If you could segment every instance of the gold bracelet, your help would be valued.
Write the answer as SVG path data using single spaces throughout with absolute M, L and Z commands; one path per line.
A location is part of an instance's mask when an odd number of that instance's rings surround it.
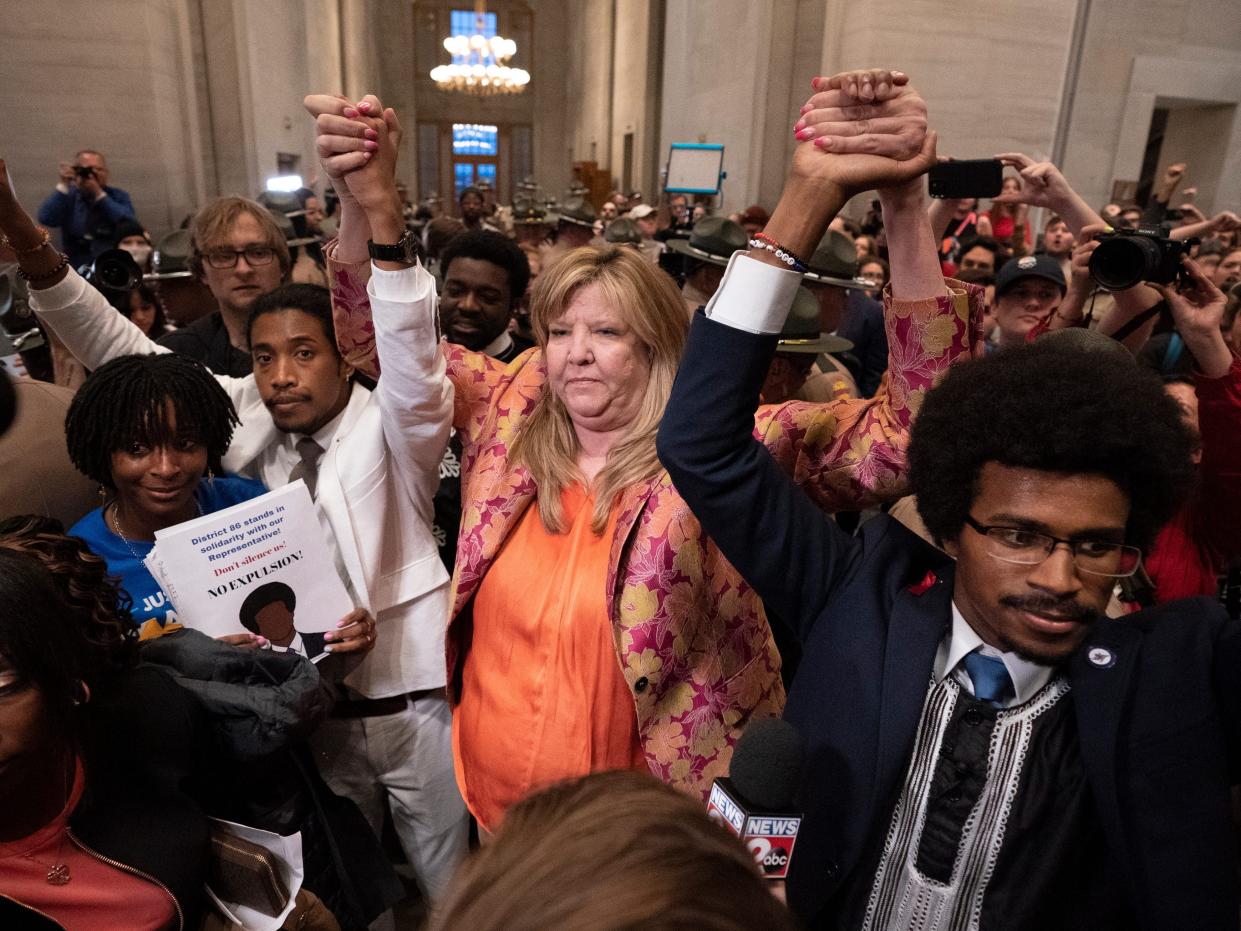
M 24 249 L 20 249 L 6 236 L 0 233 L 0 246 L 9 246 L 14 252 L 16 256 L 20 256 L 31 255 L 38 252 L 50 243 L 50 233 L 45 227 L 37 227 L 41 235 L 41 241 L 35 246 Z

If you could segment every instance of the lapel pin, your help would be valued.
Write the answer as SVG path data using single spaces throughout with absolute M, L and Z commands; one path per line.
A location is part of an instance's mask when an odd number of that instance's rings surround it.
M 1115 665 L 1116 657 L 1110 650 L 1100 647 L 1091 647 L 1087 654 L 1087 658 L 1091 664 L 1099 668 L 1109 668 Z

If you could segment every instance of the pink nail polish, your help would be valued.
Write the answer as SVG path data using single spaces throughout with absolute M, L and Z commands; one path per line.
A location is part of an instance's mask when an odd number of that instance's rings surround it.
M 363 110 L 369 110 L 371 105 L 368 101 L 363 101 L 358 104 L 358 109 Z
M 797 123 L 795 124 L 794 129 L 795 132 L 799 132 L 806 127 L 806 121 L 803 119 L 799 119 Z
M 359 114 L 358 110 L 351 107 L 346 107 L 343 112 L 346 117 L 351 118 L 356 118 Z
M 825 137 L 821 137 L 814 140 L 813 144 L 817 147 L 824 149 L 830 148 L 831 143 L 829 138 Z
M 814 137 L 814 130 L 810 127 L 806 127 L 797 132 L 796 138 L 803 141 Z
M 367 149 L 373 151 L 378 149 L 379 147 L 377 142 L 372 140 L 366 140 L 364 144 Z
M 804 114 L 809 112 L 814 108 L 809 102 L 801 107 L 799 112 L 804 115 Z

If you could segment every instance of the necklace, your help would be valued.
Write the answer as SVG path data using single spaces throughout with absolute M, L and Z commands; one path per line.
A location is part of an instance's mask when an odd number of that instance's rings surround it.
M 34 856 L 32 852 L 22 853 L 21 857 L 36 864 L 47 868 L 46 881 L 49 885 L 60 886 L 68 884 L 72 878 L 69 865 L 64 862 L 64 851 L 65 841 L 68 834 L 68 826 L 67 821 L 59 830 L 59 841 L 54 861 L 50 863 Z M 72 780 L 76 771 L 76 762 L 70 767 L 70 774 L 67 778 L 65 808 L 68 808 L 69 799 L 72 793 Z
M 136 551 L 131 542 L 125 535 L 119 521 L 119 501 L 113 501 L 110 507 L 110 516 L 113 529 L 115 533 L 121 540 L 137 562 L 142 563 L 143 559 Z M 196 511 L 196 516 L 202 516 L 202 508 L 195 496 L 194 500 Z
M 67 835 L 67 827 L 62 827 L 55 862 L 49 863 L 36 857 L 29 853 L 23 854 L 23 858 L 48 868 L 46 875 L 46 882 L 51 885 L 60 886 L 68 884 L 72 878 L 70 868 L 63 860 L 64 841 Z

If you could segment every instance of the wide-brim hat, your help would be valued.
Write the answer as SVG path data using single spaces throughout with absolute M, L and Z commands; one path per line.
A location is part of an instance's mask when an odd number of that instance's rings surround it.
M 876 283 L 857 275 L 859 265 L 856 246 L 848 236 L 835 230 L 829 229 L 807 262 L 808 269 L 803 278 L 816 283 L 851 289 L 870 289 L 876 287 Z
M 514 202 L 512 209 L 512 220 L 515 225 L 549 225 L 547 213 L 544 209 L 528 199 L 519 199 Z
M 272 207 L 268 207 L 269 211 L 284 237 L 289 248 L 320 242 L 317 236 L 296 237 L 296 230 L 290 215 L 280 212 Z
M 189 261 L 192 250 L 191 234 L 188 229 L 177 229 L 161 237 L 154 246 L 151 261 L 151 272 L 144 276 L 144 280 L 153 281 L 190 278 L 194 277 Z
M 569 198 L 560 208 L 557 215 L 557 221 L 570 224 L 592 228 L 598 218 L 592 205 L 582 197 Z
M 609 223 L 604 232 L 603 238 L 609 243 L 618 244 L 641 245 L 643 240 L 641 233 L 635 221 L 627 218 L 620 218 Z
M 695 224 L 688 238 L 670 238 L 665 245 L 671 251 L 717 265 L 726 266 L 734 252 L 748 248 L 748 238 L 746 232 L 739 224 L 722 217 L 705 217 Z
M 805 287 L 798 287 L 788 318 L 779 337 L 777 352 L 814 353 L 815 354 L 848 352 L 853 349 L 853 343 L 845 338 L 821 331 L 819 303 Z

